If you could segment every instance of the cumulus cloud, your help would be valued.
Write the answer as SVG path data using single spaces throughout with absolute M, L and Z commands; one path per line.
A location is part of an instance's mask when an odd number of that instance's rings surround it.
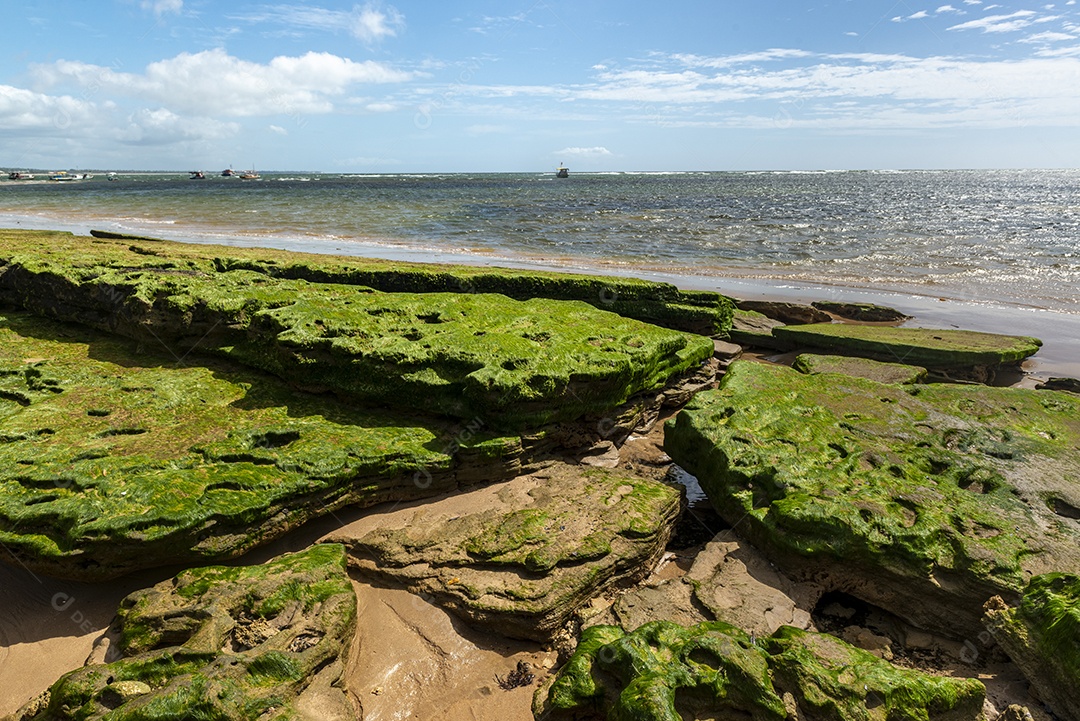
M 310 52 L 302 56 L 277 56 L 264 65 L 229 56 L 222 48 L 192 54 L 186 53 L 148 65 L 143 73 L 126 73 L 102 66 L 63 60 L 47 65 L 35 66 L 34 73 L 39 81 L 49 87 L 70 83 L 92 94 L 117 93 L 141 99 L 191 114 L 240 117 L 269 115 L 318 114 L 333 110 L 332 100 L 356 84 L 402 82 L 413 76 L 373 61 L 357 62 L 331 54 Z
M 93 102 L 66 96 L 52 96 L 6 85 L 0 85 L 0 130 L 13 132 L 24 131 L 43 131 L 47 133 L 70 132 L 75 129 L 93 124 L 99 110 Z

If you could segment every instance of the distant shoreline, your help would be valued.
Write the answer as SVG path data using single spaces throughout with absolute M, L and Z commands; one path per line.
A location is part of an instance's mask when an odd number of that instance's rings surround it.
M 636 268 L 495 257 L 477 253 L 438 251 L 400 245 L 390 246 L 373 242 L 255 237 L 204 237 L 167 232 L 172 228 L 147 231 L 149 235 L 174 242 L 254 248 L 263 247 L 315 254 L 378 258 L 392 261 L 439 263 L 628 277 L 668 283 L 685 290 L 712 290 L 735 298 L 806 303 L 818 300 L 872 303 L 893 307 L 913 317 L 908 325 L 932 328 L 959 328 L 994 333 L 1029 335 L 1042 339 L 1044 345 L 1035 357 L 1025 362 L 1024 371 L 1029 377 L 1024 385 L 1057 376 L 1080 377 L 1080 309 L 1075 313 L 978 301 L 942 298 L 893 290 L 731 275 L 701 275 L 673 273 Z M 60 230 L 88 236 L 95 223 L 61 221 L 56 219 L 0 213 L 0 227 L 34 230 Z M 134 231 L 99 228 L 129 233 Z

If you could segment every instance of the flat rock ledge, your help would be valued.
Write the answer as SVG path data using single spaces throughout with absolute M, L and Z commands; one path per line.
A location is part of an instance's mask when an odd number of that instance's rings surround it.
M 821 355 L 805 353 L 797 356 L 792 364 L 792 368 L 805 374 L 836 373 L 864 378 L 882 383 L 912 384 L 925 381 L 928 373 L 926 368 L 900 363 L 889 363 L 856 357 L 829 355 Z
M 550 642 L 584 603 L 614 586 L 631 583 L 647 575 L 663 552 L 681 509 L 681 489 L 615 471 L 559 464 L 509 482 L 365 518 L 326 537 L 347 546 L 350 564 L 366 577 L 409 590 L 473 623 L 510 637 Z
M 936 677 L 895 666 L 834 637 L 784 626 L 768 637 L 756 638 L 724 622 L 708 622 L 687 627 L 665 621 L 652 621 L 629 633 L 618 626 L 594 626 L 585 630 L 573 656 L 549 684 L 539 689 L 534 697 L 534 714 L 539 721 L 633 719 L 640 721 L 680 721 L 685 718 L 828 721 L 840 719 L 925 719 L 929 721 L 981 721 L 985 689 L 978 680 Z
M 357 286 L 275 278 L 250 270 L 219 270 L 211 260 L 182 262 L 113 248 L 113 256 L 85 264 L 78 255 L 12 255 L 0 269 L 0 299 L 45 317 L 82 324 L 139 341 L 145 347 L 166 350 L 180 360 L 194 350 L 217 354 L 273 374 L 307 391 L 332 391 L 357 401 L 379 403 L 413 412 L 422 411 L 514 431 L 551 422 L 569 421 L 622 403 L 637 392 L 663 386 L 669 378 L 711 359 L 714 347 L 710 338 L 665 329 L 603 311 L 581 302 L 537 298 L 519 301 L 491 293 L 385 293 Z
M 1064 573 L 1055 573 L 1035 577 L 1031 580 L 1018 604 L 1011 607 L 997 596 L 986 604 L 985 624 L 988 631 L 1020 668 L 1041 699 L 1062 719 L 1080 718 L 1080 576 Z
M 189 355 L 183 365 L 167 354 L 133 353 L 130 341 L 21 313 L 0 314 L 0 541 L 8 561 L 40 573 L 69 579 L 100 580 L 143 568 L 174 563 L 200 563 L 234 556 L 282 534 L 309 519 L 344 507 L 431 496 L 471 483 L 511 477 L 520 472 L 528 441 L 458 424 L 381 409 L 360 409 L 327 396 L 298 393 L 276 378 L 220 360 Z
M 845 323 L 822 323 L 797 326 L 780 326 L 772 329 L 771 336 L 785 349 L 820 349 L 832 354 L 850 355 L 888 362 L 917 366 L 941 372 L 959 380 L 992 381 L 998 367 L 1015 365 L 1037 352 L 1042 342 L 1033 337 L 1004 335 L 962 330 L 947 330 L 860 325 Z
M 982 604 L 996 594 L 1013 603 L 1033 575 L 1080 568 L 1080 485 L 1080 399 L 1068 393 L 963 385 L 888 385 L 843 375 L 805 375 L 783 367 L 736 361 L 715 390 L 701 393 L 665 428 L 665 450 L 681 466 L 696 476 L 722 518 L 797 581 L 816 580 L 826 590 L 839 590 L 883 608 L 915 625 L 953 639 L 975 638 L 981 631 Z
M 320 717 L 340 721 L 360 719 L 358 713 L 339 686 L 356 625 L 356 598 L 346 569 L 344 549 L 338 545 L 319 545 L 302 552 L 281 556 L 263 565 L 188 569 L 174 578 L 128 596 L 121 603 L 109 640 L 115 639 L 101 659 L 63 676 L 41 697 L 13 717 L 14 721 L 80 721 L 98 719 L 273 719 L 297 718 L 308 704 L 320 709 Z

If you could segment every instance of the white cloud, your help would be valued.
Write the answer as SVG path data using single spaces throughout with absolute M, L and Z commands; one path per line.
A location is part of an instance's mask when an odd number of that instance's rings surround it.
M 956 8 L 951 5 L 942 5 L 935 10 L 935 14 L 948 14 L 946 13 L 964 14 L 964 11 L 960 10 Z
M 156 16 L 160 17 L 167 13 L 179 14 L 183 8 L 183 0 L 142 0 L 141 5 L 142 9 L 152 11 Z
M 614 154 L 604 146 L 596 146 L 592 147 L 569 147 L 556 151 L 555 155 L 561 156 L 567 156 L 586 159 L 612 156 Z
M 298 28 L 328 32 L 345 32 L 368 45 L 397 35 L 405 29 L 405 16 L 392 6 L 385 6 L 377 2 L 369 2 L 363 5 L 354 5 L 351 10 L 338 10 L 302 5 L 275 5 L 264 7 L 260 11 L 234 17 L 237 19 L 255 23 L 277 23 L 294 29 Z
M 327 113 L 333 109 L 332 98 L 340 96 L 355 84 L 401 82 L 414 76 L 373 61 L 357 62 L 331 54 L 310 52 L 302 56 L 277 56 L 264 65 L 229 56 L 224 50 L 216 49 L 193 54 L 185 53 L 148 65 L 142 74 L 119 72 L 111 68 L 63 60 L 33 67 L 36 76 L 46 87 L 71 83 L 89 93 L 98 94 L 115 93 L 130 96 L 191 114 L 234 116 L 288 115 Z
M 269 130 L 274 133 L 279 135 L 286 136 L 288 135 L 288 131 L 284 128 L 280 126 L 271 124 L 268 127 Z
M 12 132 L 27 131 L 43 132 L 47 134 L 69 133 L 96 124 L 95 119 L 98 115 L 100 109 L 92 102 L 67 96 L 51 96 L 12 86 L 0 85 L 0 130 Z
M 942 57 L 920 58 L 892 55 L 866 54 L 817 55 L 813 63 L 777 69 L 738 68 L 712 73 L 681 71 L 671 65 L 680 58 L 674 55 L 662 69 L 601 73 L 592 86 L 573 90 L 573 100 L 631 104 L 643 119 L 651 122 L 691 112 L 720 113 L 743 116 L 739 103 L 751 108 L 764 102 L 776 109 L 797 109 L 799 115 L 825 124 L 835 120 L 839 127 L 859 123 L 860 114 L 869 103 L 894 108 L 879 115 L 879 123 L 886 118 L 922 118 L 926 122 L 964 126 L 993 127 L 1022 121 L 1027 124 L 1076 125 L 1080 119 L 1080 96 L 1073 90 L 1080 85 L 1080 61 L 1063 53 L 1057 58 L 1034 58 L 1012 61 L 979 61 Z
M 128 116 L 126 125 L 120 125 L 115 133 L 116 139 L 126 144 L 143 145 L 165 145 L 181 141 L 216 139 L 234 136 L 240 130 L 236 123 L 224 123 L 207 118 L 182 117 L 164 108 L 157 109 L 141 109 Z
M 1022 43 L 1043 43 L 1076 40 L 1078 36 L 1064 33 L 1047 31 L 1031 35 L 1018 41 Z
M 1034 21 L 1032 17 L 1038 14 L 1034 11 L 1028 10 L 1021 10 L 1008 15 L 993 15 L 970 21 L 949 27 L 948 30 L 963 30 L 978 29 L 986 33 L 996 33 L 1011 32 L 1028 26 Z

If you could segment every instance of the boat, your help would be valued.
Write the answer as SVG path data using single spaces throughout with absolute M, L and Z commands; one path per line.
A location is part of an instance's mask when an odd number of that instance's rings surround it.
M 556 178 L 569 178 L 569 169 L 561 164 L 556 170 Z
M 232 177 L 236 175 L 231 167 L 220 172 L 222 177 Z
M 262 178 L 254 169 L 245 171 L 238 176 L 241 180 L 257 180 Z
M 50 181 L 65 182 L 70 182 L 93 178 L 93 175 L 88 173 L 70 173 L 66 171 L 60 171 L 58 172 L 52 173 L 48 176 Z
M 193 180 L 197 179 L 204 179 L 206 178 L 205 174 L 201 171 L 189 171 L 190 177 L 188 178 Z
M 108 181 L 115 181 L 119 180 L 119 178 L 116 172 L 107 172 L 106 177 Z
M 36 177 L 34 175 L 28 172 L 16 171 L 11 171 L 8 175 L 8 180 L 32 180 Z

